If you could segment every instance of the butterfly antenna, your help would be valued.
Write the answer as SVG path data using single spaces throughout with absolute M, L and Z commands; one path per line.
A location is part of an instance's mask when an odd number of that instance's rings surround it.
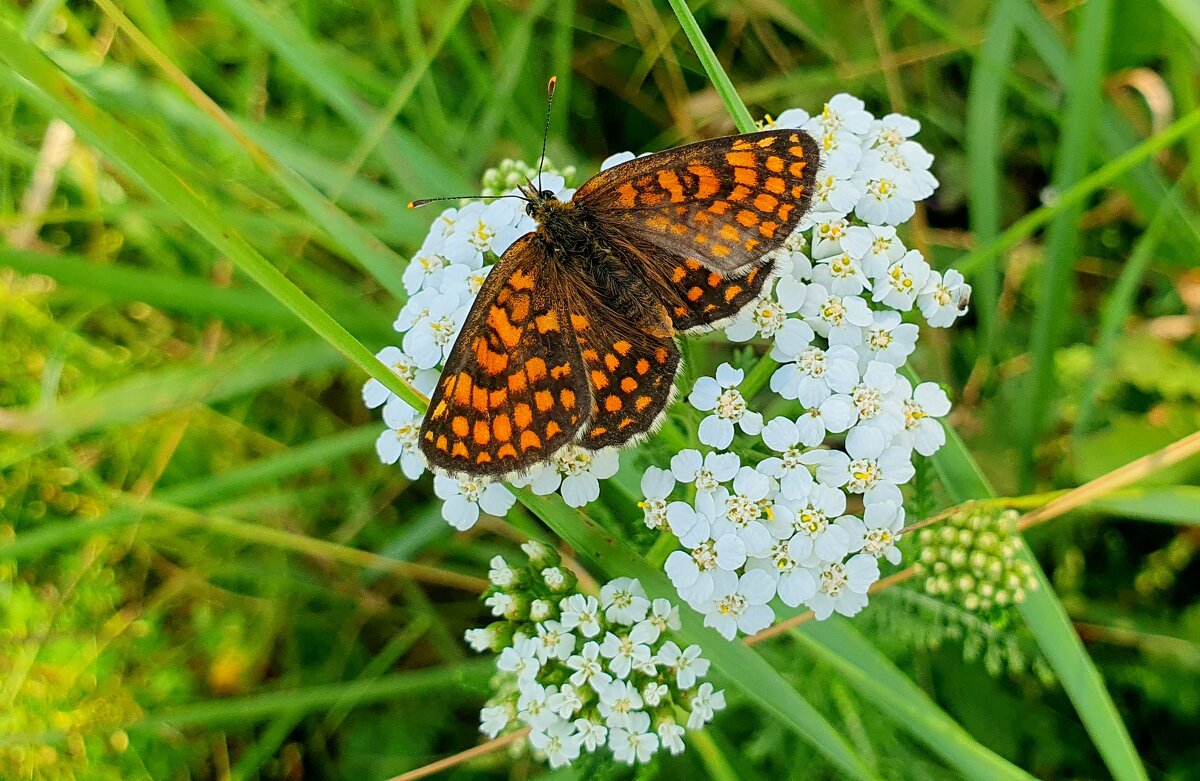
M 475 194 L 473 195 L 449 196 L 411 200 L 407 205 L 408 208 L 418 208 L 434 202 L 453 200 L 476 199 L 485 199 L 516 198 L 528 202 L 528 199 L 523 196 L 510 194 L 498 195 L 489 195 Z
M 539 160 L 537 179 L 538 179 L 538 191 L 541 192 L 541 177 L 545 156 L 551 117 L 551 113 L 553 98 L 556 86 L 557 76 L 552 76 L 548 83 L 547 90 L 548 96 L 541 154 Z

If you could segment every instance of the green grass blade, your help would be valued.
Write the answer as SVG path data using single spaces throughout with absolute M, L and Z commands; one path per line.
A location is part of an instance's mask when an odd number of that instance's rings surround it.
M 757 129 L 753 118 L 743 102 L 696 21 L 685 0 L 668 0 L 688 40 L 691 44 L 713 86 L 726 108 L 740 133 L 752 133 Z
M 380 363 L 373 354 L 251 246 L 242 236 L 225 224 L 205 199 L 146 150 L 144 146 L 113 118 L 98 108 L 35 47 L 22 40 L 17 32 L 7 23 L 0 23 L 0 59 L 12 70 L 0 71 L 0 79 L 6 80 L 19 92 L 51 114 L 64 119 L 148 191 L 167 204 L 192 228 L 298 316 L 328 343 L 407 402 L 421 410 L 426 405 L 423 396 Z
M 972 72 L 968 96 L 965 134 L 970 187 L 968 192 L 970 229 L 977 244 L 990 242 L 999 234 L 1001 226 L 1001 160 L 1000 137 L 1002 128 L 1004 86 L 1010 70 L 1016 35 L 1016 25 L 1009 7 L 1014 0 L 1002 0 L 994 5 L 978 60 Z M 976 295 L 974 308 L 977 314 L 984 358 L 991 358 L 996 345 L 1000 273 L 995 264 L 989 264 L 978 271 L 974 279 Z
M 1119 517 L 1196 527 L 1200 527 L 1200 486 L 1179 485 L 1163 487 L 1152 487 L 1122 491 L 1121 495 L 1089 503 L 1086 509 Z
M 1078 228 L 1083 204 L 1077 203 L 1058 212 L 1049 228 L 1044 249 L 1039 295 L 1033 322 L 1031 391 L 1026 394 L 1025 415 L 1020 425 L 1021 483 L 1027 489 L 1033 484 L 1037 440 L 1056 405 L 1055 353 L 1065 340 L 1073 298 L 1070 285 L 1078 248 Z M 1067 87 L 1066 113 L 1061 132 L 1052 184 L 1059 192 L 1078 182 L 1085 174 L 1092 147 L 1093 127 L 1100 114 L 1102 80 L 1109 36 L 1110 0 L 1093 0 L 1082 9 L 1076 34 L 1077 46 Z
M 966 779 L 981 781 L 1032 781 L 1033 777 L 977 742 L 886 657 L 861 635 L 852 624 L 837 615 L 826 621 L 809 622 L 791 634 L 819 660 L 837 669 L 844 679 L 857 689 L 865 701 L 877 706 L 917 740 L 923 743 Z

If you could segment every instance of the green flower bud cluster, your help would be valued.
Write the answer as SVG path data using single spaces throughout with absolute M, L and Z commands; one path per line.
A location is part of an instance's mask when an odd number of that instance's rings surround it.
M 1006 623 L 1008 610 L 1023 601 L 1028 590 L 1036 588 L 1037 582 L 1028 563 L 1017 558 L 1022 542 L 1016 531 L 1017 514 L 1013 512 L 962 511 L 938 526 L 919 531 L 918 542 L 921 553 L 915 565 L 926 594 L 950 601 L 998 625 Z
M 527 179 L 532 180 L 538 173 L 536 166 L 532 166 L 523 161 L 506 158 L 495 167 L 487 169 L 484 173 L 482 181 L 483 186 L 482 194 L 488 196 L 500 195 L 526 183 Z M 576 172 L 575 166 L 566 166 L 560 169 L 554 166 L 550 159 L 546 158 L 542 170 L 544 174 L 557 174 L 569 182 Z

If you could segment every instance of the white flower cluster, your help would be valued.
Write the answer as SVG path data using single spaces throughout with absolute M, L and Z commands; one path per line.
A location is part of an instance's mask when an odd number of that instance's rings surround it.
M 933 158 L 912 137 L 920 127 L 915 120 L 894 113 L 876 120 L 855 97 L 843 94 L 833 97 L 815 117 L 795 108 L 764 124 L 800 128 L 817 138 L 823 154 L 812 211 L 780 253 L 780 276 L 765 296 L 725 330 L 729 339 L 742 342 L 757 336 L 771 340 L 771 357 L 782 364 L 770 378 L 770 390 L 795 404 L 792 413 L 767 421 L 749 406 L 744 372 L 722 363 L 715 376 L 698 379 L 688 401 L 706 415 L 699 425 L 698 439 L 714 451 L 687 450 L 672 457 L 669 470 L 650 467 L 642 482 L 646 525 L 673 532 L 684 547 L 669 556 L 665 569 L 683 598 L 725 637 L 762 630 L 774 622 L 773 599 L 791 607 L 808 606 L 821 620 L 836 612 L 853 616 L 867 604 L 868 588 L 880 578 L 879 558 L 899 564 L 898 541 L 905 517 L 900 487 L 914 476 L 913 454 L 931 455 L 945 443 L 945 433 L 937 419 L 949 413 L 950 401 L 937 385 L 927 382 L 915 388 L 897 372 L 915 348 L 919 327 L 903 321 L 902 312 L 918 309 L 930 326 L 947 327 L 965 311 L 970 289 L 957 271 L 934 271 L 918 251 L 905 249 L 894 227 L 913 216 L 915 202 L 931 196 L 938 183 L 928 171 Z M 737 453 L 752 454 L 751 444 L 727 453 L 738 432 L 760 439 L 772 455 L 747 465 Z M 670 500 L 678 486 L 691 500 Z
M 677 755 L 684 750 L 683 737 L 687 731 L 702 728 L 725 704 L 723 692 L 703 680 L 709 666 L 696 645 L 681 647 L 667 636 L 679 626 L 678 609 L 665 599 L 649 600 L 637 579 L 619 578 L 601 587 L 599 598 L 574 592 L 574 582 L 550 549 L 536 543 L 526 543 L 530 565 L 518 571 L 498 556 L 492 559 L 489 577 L 492 584 L 485 601 L 501 620 L 485 628 L 468 630 L 465 638 L 476 651 L 497 650 L 497 691 L 481 712 L 481 730 L 490 737 L 523 724 L 530 728 L 528 744 L 554 768 L 569 764 L 582 755 L 607 747 L 617 761 L 628 764 L 645 763 L 661 749 Z

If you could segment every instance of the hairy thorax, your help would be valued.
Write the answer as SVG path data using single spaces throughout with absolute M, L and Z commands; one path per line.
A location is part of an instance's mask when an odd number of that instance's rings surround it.
M 633 317 L 649 333 L 659 336 L 669 335 L 673 330 L 665 310 L 634 265 L 639 260 L 612 252 L 613 242 L 604 240 L 602 224 L 573 202 L 547 198 L 531 205 L 530 214 L 540 223 L 538 232 L 545 244 L 547 258 L 561 267 L 569 278 L 581 278 L 592 287 L 602 304 Z

